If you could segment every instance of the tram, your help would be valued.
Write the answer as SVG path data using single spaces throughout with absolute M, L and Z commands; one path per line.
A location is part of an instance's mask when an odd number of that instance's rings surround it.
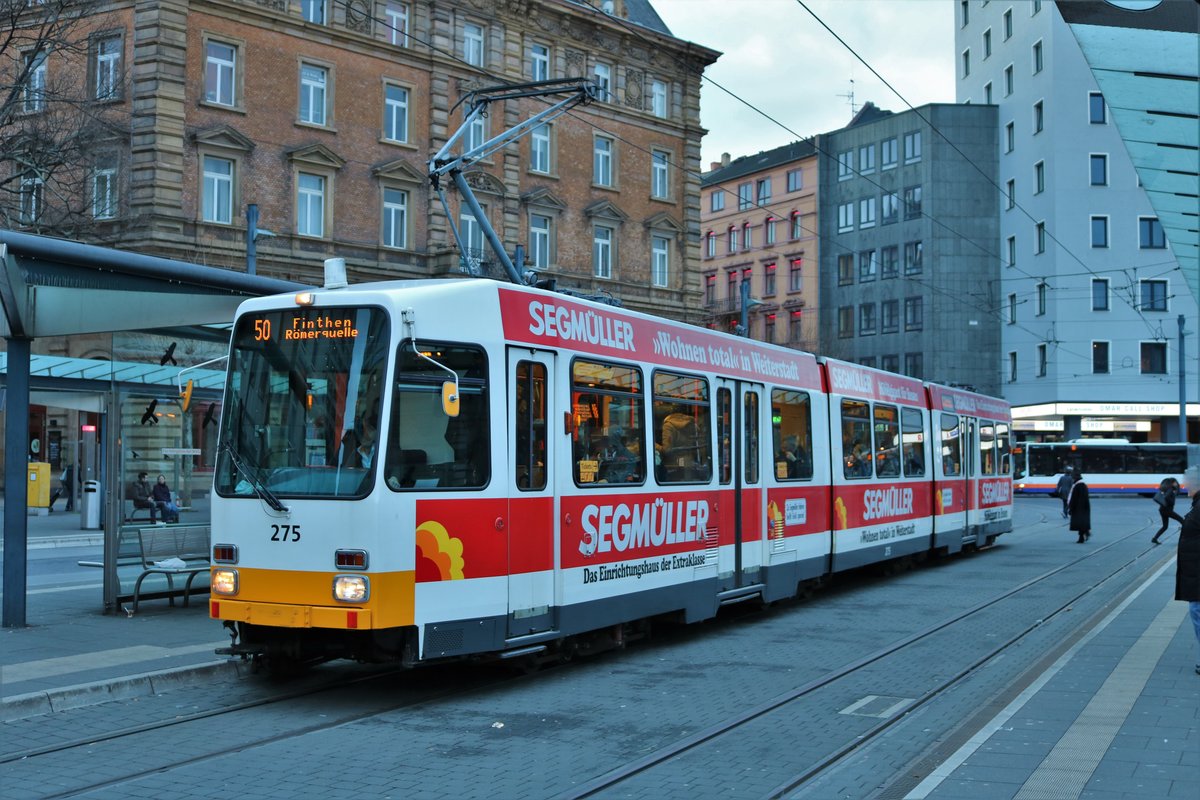
M 1180 483 L 1184 494 L 1188 493 L 1187 469 L 1190 461 L 1198 461 L 1191 451 L 1197 448 L 1184 443 L 1132 443 L 1126 439 L 1078 439 L 1066 442 L 1028 443 L 1013 448 L 1017 458 L 1014 489 L 1018 493 L 1049 494 L 1056 491 L 1058 478 L 1066 466 L 1081 470 L 1092 494 L 1124 494 L 1153 495 L 1164 478 L 1173 477 Z
M 234 645 L 219 652 L 261 656 L 274 665 L 340 658 L 417 663 L 466 656 L 557 655 L 597 637 L 617 642 L 637 622 L 662 617 L 689 623 L 713 617 L 724 603 L 787 599 L 831 574 L 869 564 L 984 547 L 1012 528 L 1010 410 L 1001 400 L 679 323 L 543 289 L 479 279 L 364 284 L 249 300 L 239 308 L 232 337 L 212 501 L 211 615 L 232 630 Z

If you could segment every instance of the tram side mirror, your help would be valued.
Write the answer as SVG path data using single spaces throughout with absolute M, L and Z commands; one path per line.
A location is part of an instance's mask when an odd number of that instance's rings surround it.
M 460 400 L 457 382 L 451 381 L 447 381 L 442 384 L 442 407 L 445 414 L 450 417 L 458 417 L 460 410 Z
M 194 385 L 193 380 L 188 379 L 181 393 L 180 398 L 181 410 L 186 413 L 190 407 Z

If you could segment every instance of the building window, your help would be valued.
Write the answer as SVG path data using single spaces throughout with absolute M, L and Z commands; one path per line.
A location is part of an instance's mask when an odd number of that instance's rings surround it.
M 201 217 L 204 222 L 223 224 L 232 224 L 234 189 L 235 165 L 233 160 L 203 155 L 202 204 Z
M 1010 179 L 1006 181 L 1005 202 L 1005 210 L 1012 210 L 1015 206 L 1015 179 Z
M 968 0 L 960 0 L 960 24 L 963 29 L 969 25 L 969 4 Z
M 866 303 L 859 306 L 859 336 L 876 334 L 876 307 L 874 303 Z
M 1039 343 L 1036 348 L 1037 368 L 1036 373 L 1037 377 L 1045 377 L 1047 373 L 1047 344 L 1043 343 Z
M 1140 300 L 1139 310 L 1144 311 L 1167 311 L 1168 300 L 1167 296 L 1168 282 L 1164 280 L 1141 280 L 1140 285 Z
M 665 119 L 668 115 L 668 94 L 667 85 L 664 81 L 658 80 L 651 80 L 650 104 L 651 112 L 654 116 Z
M 839 338 L 852 338 L 854 334 L 854 310 L 852 306 L 843 306 L 838 309 L 838 334 Z
M 904 136 L 904 151 L 905 163 L 912 163 L 920 160 L 922 155 L 922 136 L 920 131 L 909 133 Z
M 1167 374 L 1166 342 L 1141 342 L 1140 347 L 1141 374 Z
M 1010 236 L 1006 238 L 1007 261 L 1006 267 L 1014 267 L 1016 264 L 1016 255 L 1017 253 L 1016 236 Z
M 720 189 L 716 189 L 711 193 L 710 210 L 713 212 L 724 210 L 725 206 L 724 190 Z
M 894 299 L 881 302 L 880 307 L 880 334 L 895 333 L 899 331 L 899 301 Z
M 993 104 L 993 87 L 991 82 L 987 82 L 984 87 L 984 100 L 985 104 Z
M 882 224 L 891 224 L 897 222 L 899 218 L 899 196 L 895 193 L 885 193 L 882 197 Z
M 904 191 L 904 199 L 905 215 L 906 219 L 910 219 L 922 216 L 922 186 L 918 185 L 917 186 L 907 187 Z
M 905 325 L 905 331 L 918 331 L 923 329 L 923 297 L 918 296 L 914 297 L 906 297 L 904 303 Z
M 859 263 L 858 278 L 860 282 L 875 280 L 877 273 L 877 257 L 875 249 L 859 252 Z
M 1033 74 L 1039 74 L 1043 69 L 1043 49 L 1042 42 L 1038 41 L 1032 45 L 1032 70 Z
M 117 169 L 114 162 L 106 161 L 94 166 L 92 173 L 92 217 L 97 220 L 113 219 L 117 216 L 118 205 Z
M 706 306 L 711 306 L 715 304 L 716 300 L 716 292 L 715 288 L 716 284 L 716 275 L 707 275 L 705 278 L 705 302 Z
M 1139 248 L 1144 249 L 1161 249 L 1166 247 L 1165 232 L 1157 217 L 1139 217 Z
M 1089 158 L 1090 170 L 1089 168 L 1090 180 L 1090 185 L 1097 186 L 1107 185 L 1108 181 L 1107 169 L 1108 165 L 1108 157 L 1104 154 L 1091 154 Z
M 1046 315 L 1047 305 L 1047 291 L 1048 285 L 1044 282 L 1039 282 L 1036 287 L 1036 300 L 1037 306 L 1036 315 L 1041 316 Z
M 984 51 L 983 56 L 985 60 L 992 55 L 992 33 L 990 28 L 983 32 L 983 49 Z
M 1012 9 L 1010 8 L 1003 13 L 1003 37 L 1006 41 L 1011 38 L 1013 33 L 1012 18 Z
M 848 180 L 853 174 L 853 151 L 844 151 L 838 154 L 838 169 L 837 173 L 839 181 L 844 180 Z
M 837 256 L 838 282 L 838 286 L 852 285 L 854 281 L 854 257 L 853 253 L 844 253 Z
M 742 228 L 743 242 L 743 250 L 747 251 L 751 250 L 753 246 L 752 235 L 752 229 L 749 223 L 744 223 Z
M 305 21 L 316 24 L 324 25 L 326 22 L 326 9 L 325 0 L 300 0 L 301 10 L 302 16 Z
M 299 118 L 301 122 L 321 126 L 326 125 L 328 71 L 326 68 L 310 64 L 301 64 L 300 75 L 300 109 Z
M 1042 132 L 1044 128 L 1044 110 L 1043 101 L 1037 101 L 1033 106 L 1033 130 L 1034 134 Z
M 1014 293 L 1009 293 L 1007 300 L 1007 324 L 1015 324 L 1017 319 L 1017 295 Z
M 96 41 L 94 53 L 94 74 L 93 78 L 94 98 L 100 101 L 120 99 L 121 91 L 121 62 L 123 43 L 121 36 L 107 36 Z
M 727 291 L 726 295 L 729 300 L 733 300 L 737 298 L 739 294 L 738 285 L 738 273 L 736 270 L 732 270 L 727 273 Z
M 406 3 L 388 2 L 385 8 L 384 26 L 385 30 L 385 37 L 392 45 L 408 47 L 409 15 L 409 7 Z
M 530 79 L 533 81 L 544 81 L 550 79 L 550 48 L 544 44 L 532 43 L 530 49 Z
M 385 87 L 384 122 L 384 138 L 391 141 L 408 142 L 408 123 L 409 91 L 405 88 L 388 83 Z
M 482 227 L 474 214 L 469 210 L 462 210 L 460 214 L 459 226 L 466 250 L 461 257 L 464 265 L 474 270 L 483 268 L 485 263 L 484 238 Z M 483 214 L 487 214 L 486 207 Z
M 731 254 L 737 252 L 738 235 L 737 230 L 734 226 L 730 226 L 727 233 L 727 252 Z
M 912 378 L 921 379 L 924 377 L 923 364 L 923 354 L 919 353 L 905 353 L 905 367 L 904 374 Z
M 598 99 L 605 101 L 611 100 L 611 91 L 612 87 L 611 68 L 608 64 L 598 62 L 594 64 L 593 75 L 598 88 Z
M 548 175 L 551 171 L 551 136 L 549 123 L 541 123 L 531 131 L 531 150 L 530 171 Z
M 596 225 L 593 231 L 593 275 L 598 278 L 611 279 L 613 263 L 613 245 L 614 233 L 613 229 L 606 226 Z
M 656 287 L 667 287 L 669 278 L 669 259 L 670 239 L 663 237 L 653 236 L 652 241 L 652 265 L 651 284 Z
M 1092 124 L 1106 124 L 1106 108 L 1102 94 L 1098 92 L 1090 92 L 1088 96 L 1089 114 L 1089 122 Z
M 961 65 L 962 77 L 965 78 L 969 76 L 971 72 L 970 50 L 969 49 L 962 51 L 961 58 Z
M 789 269 L 789 278 L 788 289 L 789 293 L 795 293 L 803 291 L 803 258 L 799 258 L 790 260 Z
M 888 372 L 899 373 L 899 356 L 895 354 L 885 354 L 880 357 L 880 369 Z
M 325 236 L 326 180 L 323 176 L 301 172 L 298 176 L 297 207 L 297 233 L 302 236 L 321 237 Z
M 663 151 L 654 150 L 652 154 L 651 194 L 654 199 L 667 199 L 670 195 L 669 174 L 669 160 L 670 154 Z
M 891 138 L 881 141 L 881 169 L 890 169 L 896 167 L 898 158 L 898 143 L 896 138 Z
M 1004 78 L 1005 96 L 1011 96 L 1014 90 L 1014 69 L 1012 65 L 1008 65 L 1004 70 Z
M 839 233 L 853 230 L 854 224 L 854 205 L 852 202 L 839 205 L 838 212 L 838 229 Z
M 1090 221 L 1091 247 L 1095 248 L 1107 248 L 1109 245 L 1109 233 L 1108 226 L 1109 220 L 1107 216 L 1091 216 Z
M 859 172 L 863 174 L 873 173 L 875 170 L 875 147 L 873 143 L 859 148 Z
M 42 177 L 32 173 L 27 173 L 20 183 L 20 217 L 22 224 L 32 225 L 38 222 L 45 207 L 45 185 Z
M 44 50 L 34 54 L 24 56 L 28 77 L 25 85 L 22 90 L 22 108 L 25 113 L 34 113 L 43 110 L 46 104 L 47 80 L 47 54 Z
M 1035 231 L 1035 254 L 1041 254 L 1045 253 L 1046 247 L 1046 231 L 1044 221 L 1036 222 Z
M 802 218 L 799 212 L 793 211 L 790 216 L 790 240 L 798 240 L 802 238 L 803 234 Z
M 1017 353 L 1014 351 L 1010 351 L 1008 355 L 1009 373 L 1008 382 L 1015 383 L 1017 379 Z
M 899 271 L 899 247 L 895 245 L 885 246 L 880 249 L 880 268 L 881 278 L 885 279 L 898 277 Z
M 463 28 L 463 60 L 468 64 L 480 67 L 484 66 L 484 28 L 478 24 L 466 22 Z
M 594 139 L 594 160 L 593 183 L 599 186 L 611 187 L 613 183 L 613 143 L 611 139 L 597 135 Z
M 756 181 L 756 198 L 757 202 L 760 206 L 768 204 L 771 200 L 772 193 L 771 188 L 771 179 L 768 177 Z
M 383 213 L 382 240 L 385 247 L 400 249 L 407 248 L 408 213 L 408 191 L 386 187 L 383 191 Z
M 1110 371 L 1110 354 L 1109 356 L 1110 344 L 1108 341 L 1093 341 L 1092 342 L 1092 374 L 1108 374 Z
M 707 257 L 711 258 L 715 257 L 716 247 L 716 241 L 715 234 L 711 231 L 709 231 L 706 236 L 706 253 Z
M 207 102 L 232 107 L 236 105 L 236 76 L 238 51 L 236 47 L 227 43 L 209 40 L 206 45 L 205 98 Z
M 859 209 L 860 218 L 859 223 L 859 228 L 864 229 L 874 227 L 876 220 L 876 200 L 874 196 L 860 200 Z
M 738 210 L 748 210 L 753 204 L 753 188 L 751 183 L 748 182 L 738 185 Z
M 1094 278 L 1091 283 L 1092 289 L 1092 311 L 1106 311 L 1110 310 L 1109 288 L 1109 279 L 1105 278 Z
M 464 152 L 472 152 L 482 147 L 487 140 L 487 117 L 481 115 L 473 118 L 467 128 L 464 140 Z
M 765 265 L 763 287 L 763 296 L 770 297 L 776 294 L 776 263 L 769 263 Z
M 790 192 L 800 191 L 803 187 L 802 169 L 796 169 L 787 171 L 787 191 Z
M 919 241 L 907 242 L 904 246 L 904 271 L 905 275 L 911 275 L 920 274 L 923 270 L 923 242 Z

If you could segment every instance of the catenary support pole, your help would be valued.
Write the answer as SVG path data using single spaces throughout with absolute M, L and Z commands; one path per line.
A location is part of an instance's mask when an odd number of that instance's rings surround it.
M 1185 349 L 1185 317 L 1182 313 L 1178 317 L 1179 339 L 1179 374 L 1178 378 L 1179 388 L 1179 441 L 1186 443 L 1188 439 L 1187 432 L 1186 403 L 1186 372 Z
M 27 338 L 7 337 L 7 372 L 5 448 L 6 455 L 5 476 L 3 587 L 2 624 L 5 628 L 26 627 L 27 555 L 28 520 L 27 515 L 27 496 L 29 437 L 29 408 L 31 340 Z

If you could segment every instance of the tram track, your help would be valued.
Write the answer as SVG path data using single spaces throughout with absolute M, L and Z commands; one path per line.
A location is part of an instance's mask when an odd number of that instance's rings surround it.
M 735 737 L 749 725 L 860 672 L 864 669 L 1046 582 L 1067 570 L 1097 557 L 1128 540 L 1145 535 L 1145 527 L 1102 545 L 958 613 L 946 618 L 733 717 L 712 725 L 558 795 L 553 800 L 581 800 L 603 794 L 708 745 L 716 745 L 726 737 Z M 773 799 L 786 797 L 818 778 L 853 754 L 871 745 L 912 712 L 934 701 L 993 661 L 1024 641 L 1028 636 L 1059 616 L 1071 610 L 1081 601 L 1136 564 L 1154 549 L 1144 548 L 1126 559 L 1051 610 L 941 680 L 898 712 L 833 749 L 769 791 L 765 796 Z M 1172 556 L 1165 552 L 1147 572 L 1151 573 Z

